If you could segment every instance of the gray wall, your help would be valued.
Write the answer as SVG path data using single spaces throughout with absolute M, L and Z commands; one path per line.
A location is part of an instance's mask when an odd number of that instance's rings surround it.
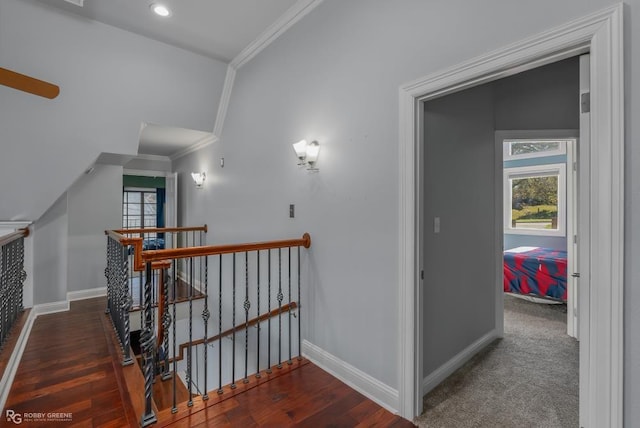
M 12 182 L 26 171 L 38 171 L 19 186 L 3 186 L 0 220 L 11 219 L 37 220 L 94 160 L 103 152 L 137 155 L 141 122 L 210 132 L 213 128 L 226 71 L 226 64 L 75 15 L 34 0 L 1 0 L 0 5 L 0 62 L 2 66 L 60 85 L 61 91 L 57 99 L 49 100 L 0 86 L 0 139 L 3 151 L 0 157 L 0 182 Z
M 176 165 L 182 177 L 191 171 L 207 170 L 207 187 L 198 192 L 191 186 L 182 196 L 184 220 L 194 224 L 206 221 L 213 229 L 208 239 L 236 241 L 291 236 L 310 231 L 314 241 L 309 254 L 311 271 L 305 310 L 306 339 L 392 388 L 398 388 L 398 176 L 398 88 L 402 83 L 436 72 L 611 5 L 611 0 L 470 1 L 464 0 L 430 1 L 327 0 L 241 69 L 237 75 L 222 141 L 181 159 Z M 640 419 L 640 352 L 640 297 L 640 266 L 635 262 L 640 256 L 640 145 L 634 143 L 639 139 L 640 86 L 631 84 L 640 67 L 640 51 L 634 48 L 633 40 L 640 40 L 640 0 L 627 0 L 625 17 L 626 135 L 625 347 L 625 420 L 628 427 Z M 32 40 L 32 27 L 6 13 L 3 5 L 23 3 L 7 0 L 0 7 L 1 62 L 47 64 L 42 69 L 58 68 L 46 53 L 50 45 L 30 56 L 15 48 L 9 62 L 4 46 L 12 40 Z M 304 137 L 319 139 L 322 145 L 318 174 L 310 175 L 297 169 L 290 144 Z M 19 141 L 40 141 L 54 127 L 49 121 L 29 120 L 29 124 L 43 124 L 38 138 Z M 60 81 L 69 66 L 42 77 Z M 297 219 L 288 219 L 288 203 L 297 203 Z M 24 107 L 16 120 L 33 119 L 29 109 Z M 227 160 L 224 170 L 217 167 L 220 155 Z M 83 142 L 73 139 L 65 154 Z M 36 103 L 13 95 L 16 103 Z M 25 150 L 36 152 L 31 142 Z M 77 64 L 64 58 L 63 64 Z M 118 40 L 121 49 L 128 43 Z
M 496 199 L 502 196 L 496 192 L 493 98 L 492 88 L 485 85 L 425 103 L 424 124 L 424 264 L 425 278 L 423 284 L 424 307 L 423 316 L 424 376 L 428 375 L 461 351 L 494 328 L 497 251 L 495 247 L 495 215 Z M 440 217 L 440 233 L 434 233 L 434 217 Z
M 76 291 L 101 287 L 107 287 L 104 272 L 106 261 L 105 256 L 106 240 L 104 230 L 120 228 L 122 224 L 122 181 L 123 169 L 119 166 L 97 165 L 92 173 L 82 175 L 68 191 L 68 284 L 67 291 Z
M 559 130 L 579 129 L 579 57 L 575 57 L 496 81 L 492 85 L 494 91 L 495 123 L 496 130 Z M 567 237 L 504 234 L 504 249 L 520 246 L 538 246 L 566 250 Z M 516 166 L 516 162 L 509 162 L 510 166 Z
M 563 61 L 528 71 L 497 81 L 493 84 L 495 92 L 495 124 L 496 130 L 534 130 L 557 129 L 579 129 L 579 60 L 577 56 Z
M 62 301 L 66 300 L 67 284 L 67 254 L 68 230 L 67 197 L 66 193 L 33 225 L 34 257 L 33 275 L 34 279 L 34 293 L 33 304 L 39 304 Z

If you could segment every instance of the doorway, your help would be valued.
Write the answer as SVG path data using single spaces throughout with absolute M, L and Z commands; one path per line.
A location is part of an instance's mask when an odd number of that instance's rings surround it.
M 592 61 L 591 74 L 593 108 L 591 115 L 591 136 L 594 143 L 588 142 L 581 147 L 582 173 L 586 175 L 590 188 L 581 190 L 581 204 L 585 209 L 585 251 L 579 257 L 587 262 L 581 278 L 583 310 L 597 309 L 583 316 L 590 320 L 589 331 L 582 329 L 580 347 L 580 423 L 589 426 L 622 426 L 622 331 L 623 213 L 623 133 L 622 26 L 622 7 L 617 5 L 470 62 L 401 87 L 400 118 L 401 200 L 400 227 L 400 290 L 401 312 L 399 351 L 400 369 L 399 401 L 401 413 L 410 419 L 421 411 L 422 365 L 422 313 L 422 267 L 417 256 L 423 251 L 415 238 L 426 225 L 418 223 L 422 207 L 419 197 L 420 170 L 418 161 L 422 155 L 418 142 L 423 140 L 424 128 L 419 114 L 425 101 L 590 51 Z M 611 207 L 606 210 L 598 209 L 603 206 Z

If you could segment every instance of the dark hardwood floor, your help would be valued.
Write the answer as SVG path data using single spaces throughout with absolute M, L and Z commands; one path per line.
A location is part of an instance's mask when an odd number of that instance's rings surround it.
M 5 407 L 17 413 L 71 413 L 71 421 L 57 422 L 50 420 L 35 422 L 25 420 L 21 426 L 126 427 L 139 425 L 127 392 L 118 386 L 123 384 L 118 353 L 109 348 L 106 328 L 111 328 L 104 318 L 105 298 L 72 302 L 70 312 L 40 316 L 35 322 Z M 198 398 L 199 404 L 171 416 L 168 410 L 159 413 L 158 426 L 185 427 L 374 427 L 413 427 L 410 422 L 392 414 L 311 363 L 304 362 L 282 374 L 240 392 L 216 398 L 217 403 L 208 406 Z M 0 419 L 0 426 L 16 426 L 3 415 Z
M 35 321 L 11 389 L 5 407 L 23 415 L 27 413 L 72 413 L 72 422 L 56 422 L 49 420 L 37 422 L 24 419 L 22 426 L 50 426 L 54 423 L 60 426 L 97 427 L 129 427 L 136 417 L 123 402 L 114 371 L 114 364 L 109 349 L 101 318 L 105 316 L 104 312 L 106 300 L 102 298 L 71 302 L 71 311 L 40 316 Z M 1 420 L 4 426 L 16 426 L 6 420 L 3 413 Z
M 172 303 L 175 301 L 180 302 L 188 301 L 190 294 L 193 300 L 203 299 L 205 295 L 194 287 L 192 287 L 186 282 L 179 278 L 176 283 L 175 292 L 176 296 L 174 298 L 174 287 L 170 286 L 168 296 L 169 302 Z M 130 282 L 132 301 L 132 306 L 131 311 L 137 311 L 141 310 L 141 280 L 139 276 L 130 278 Z M 152 305 L 157 307 L 157 304 Z

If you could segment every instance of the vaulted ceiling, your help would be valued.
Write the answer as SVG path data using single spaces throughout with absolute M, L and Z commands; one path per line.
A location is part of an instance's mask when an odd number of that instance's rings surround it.
M 297 6 L 308 3 L 308 0 L 93 0 L 33 0 L 73 15 L 77 15 L 200 54 L 225 63 L 229 63 L 254 41 L 277 25 L 277 21 Z M 180 153 L 192 146 L 212 136 L 211 130 L 193 130 L 173 127 L 162 124 L 142 124 L 139 145 L 139 154 L 170 156 Z M 152 6 L 158 4 L 165 5 L 171 12 L 170 17 L 162 17 L 152 13 Z
M 38 0 L 42 3 L 110 25 L 204 55 L 225 62 L 229 62 L 295 4 L 297 0 L 131 0 Z M 149 6 L 153 3 L 162 3 L 171 9 L 171 17 L 163 18 L 152 13 Z M 84 4 L 79 6 L 74 3 Z

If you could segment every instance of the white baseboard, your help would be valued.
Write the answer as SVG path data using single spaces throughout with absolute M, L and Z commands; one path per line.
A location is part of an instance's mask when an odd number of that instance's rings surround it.
M 106 287 L 99 287 L 97 288 L 89 289 L 77 291 L 69 292 L 67 294 L 67 301 L 74 301 L 87 299 L 105 296 L 107 293 Z
M 303 355 L 312 362 L 332 375 L 394 414 L 398 414 L 399 402 L 399 394 L 397 390 L 392 388 L 322 349 L 304 339 L 302 346 Z
M 35 305 L 32 309 L 36 317 L 42 315 L 68 311 L 70 307 L 69 301 L 61 301 Z
M 424 395 L 433 389 L 463 365 L 481 350 L 492 342 L 498 338 L 498 332 L 494 329 L 477 340 L 437 369 L 423 379 L 423 388 L 422 393 Z
M 2 379 L 0 379 L 0 409 L 4 409 L 5 404 L 7 399 L 20 362 L 30 334 L 34 322 L 37 316 L 36 312 L 33 308 L 30 312 L 26 322 L 21 331 L 3 374 Z

